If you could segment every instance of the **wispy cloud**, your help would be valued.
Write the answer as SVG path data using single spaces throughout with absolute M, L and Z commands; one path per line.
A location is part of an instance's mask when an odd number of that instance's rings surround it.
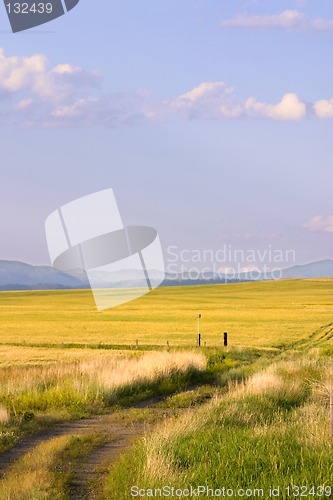
M 333 30 L 333 19 L 327 19 L 319 18 L 313 19 L 309 18 L 299 11 L 297 10 L 286 10 L 276 14 L 262 15 L 240 14 L 233 18 L 229 19 L 225 19 L 221 21 L 220 26 L 224 28 L 232 28 L 230 27 L 243 28 L 270 29 L 295 30 L 304 30 L 325 31 L 329 31 Z
M 95 126 L 114 127 L 137 124 L 143 121 L 160 121 L 175 116 L 190 120 L 224 120 L 245 118 L 249 119 L 294 120 L 301 120 L 309 116 L 320 119 L 333 118 L 333 99 L 320 99 L 312 104 L 306 103 L 296 93 L 290 92 L 285 93 L 278 102 L 268 103 L 252 96 L 242 101 L 236 100 L 236 90 L 222 81 L 201 83 L 173 98 L 162 100 L 155 99 L 148 89 L 135 89 L 131 92 L 110 93 L 103 91 L 101 72 L 94 70 L 89 70 L 64 63 L 51 67 L 46 57 L 41 54 L 25 57 L 12 56 L 8 58 L 0 48 L 0 95 L 1 103 L 0 118 L 13 122 L 22 127 L 34 127 Z
M 171 101 L 170 106 L 173 112 L 182 114 L 191 119 L 208 119 L 231 118 L 238 118 L 243 112 L 242 107 L 235 103 L 233 97 L 234 91 L 233 87 L 227 87 L 224 82 L 206 82 L 202 83 Z
M 317 215 L 313 217 L 302 226 L 312 232 L 324 232 L 333 233 L 333 215 L 331 215 L 327 217 L 326 218 L 320 215 Z

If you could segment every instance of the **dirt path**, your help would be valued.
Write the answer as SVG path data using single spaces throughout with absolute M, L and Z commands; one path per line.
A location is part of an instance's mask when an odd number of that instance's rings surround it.
M 145 421 L 141 422 L 135 421 L 129 424 L 125 422 L 123 424 L 115 423 L 111 423 L 102 429 L 99 427 L 99 432 L 107 433 L 108 442 L 96 448 L 86 457 L 82 461 L 78 462 L 72 471 L 72 479 L 69 491 L 69 496 L 70 500 L 96 500 L 101 497 L 102 489 L 104 483 L 104 479 L 110 470 L 110 468 L 123 453 L 141 437 L 165 417 L 175 414 L 175 410 L 169 410 L 157 408 L 149 406 L 151 416 L 153 416 L 154 423 Z
M 17 460 L 40 444 L 53 438 L 69 434 L 78 435 L 87 432 L 99 431 L 109 421 L 110 415 L 105 415 L 69 422 L 56 424 L 52 427 L 44 429 L 31 436 L 24 438 L 20 441 L 12 448 L 6 452 L 0 455 L 0 478 L 3 476 L 7 468 Z
M 115 413 L 97 416 L 81 420 L 57 424 L 52 427 L 45 429 L 34 435 L 24 438 L 10 450 L 0 455 L 0 480 L 4 475 L 8 467 L 37 446 L 54 438 L 66 435 L 75 436 L 82 436 L 94 433 L 102 434 L 105 438 L 102 445 L 92 450 L 90 454 L 76 463 L 72 464 L 71 473 L 72 478 L 68 492 L 70 500 L 94 500 L 98 498 L 98 491 L 102 486 L 103 480 L 108 472 L 110 467 L 125 450 L 154 425 L 151 422 L 160 420 L 176 412 L 174 410 L 155 407 L 162 398 L 156 398 L 139 404 L 134 408 L 141 409 L 147 408 L 150 412 L 150 418 L 146 419 L 132 417 L 128 418 L 129 409 L 125 409 Z M 91 488 L 92 480 L 94 485 L 93 492 Z
M 69 490 L 69 498 L 72 500 L 80 500 L 84 499 L 91 500 L 99 498 L 104 481 L 106 475 L 109 471 L 110 466 L 115 462 L 124 451 L 128 449 L 135 440 L 142 436 L 145 430 L 144 424 L 135 424 L 128 428 L 116 427 L 111 427 L 112 435 L 112 439 L 107 443 L 100 447 L 96 448 L 82 461 L 76 464 L 72 473 L 72 479 Z

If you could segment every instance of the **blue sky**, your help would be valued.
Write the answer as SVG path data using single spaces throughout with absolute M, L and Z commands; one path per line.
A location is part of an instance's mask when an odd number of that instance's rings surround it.
M 294 249 L 297 264 L 332 257 L 333 209 L 331 200 L 333 143 L 332 57 L 333 3 L 327 0 L 269 1 L 181 0 L 149 0 L 94 3 L 82 0 L 71 12 L 47 25 L 12 35 L 4 8 L 0 20 L 0 141 L 1 146 L 0 221 L 0 259 L 16 259 L 35 264 L 49 264 L 43 224 L 49 213 L 68 201 L 101 189 L 113 187 L 125 223 L 150 225 L 158 229 L 164 249 L 171 245 L 184 249 L 221 249 L 225 244 L 237 249 Z M 295 262 L 284 262 L 286 268 Z

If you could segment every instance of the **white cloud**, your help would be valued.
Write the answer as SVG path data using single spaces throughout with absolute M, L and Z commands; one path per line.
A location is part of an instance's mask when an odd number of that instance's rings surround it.
M 276 104 L 268 104 L 257 101 L 254 97 L 249 98 L 245 103 L 244 107 L 247 113 L 251 116 L 260 116 L 280 120 L 299 120 L 305 118 L 306 114 L 306 105 L 302 102 L 296 94 L 290 93 L 286 93 L 282 98 L 280 102 Z
M 90 99 L 98 87 L 101 79 L 100 72 L 88 70 L 66 64 L 60 64 L 52 68 L 44 55 L 38 54 L 29 57 L 15 56 L 6 56 L 4 50 L 0 48 L 0 96 L 3 103 L 8 103 L 8 112 L 13 111 L 17 117 L 22 114 L 21 126 L 26 126 L 26 117 L 29 110 L 29 126 L 36 124 L 41 125 L 58 116 L 55 110 L 59 107 L 73 107 L 76 101 Z M 3 108 L 6 114 L 5 106 Z
M 80 68 L 71 66 L 72 65 L 66 64 L 60 64 L 53 68 L 53 72 L 55 73 L 62 74 L 72 74 L 76 72 L 80 72 Z
M 226 88 L 224 82 L 205 82 L 200 84 L 194 88 L 190 91 L 183 94 L 178 98 L 184 101 L 188 100 L 192 102 L 213 97 L 218 97 L 222 94 L 223 95 L 229 94 L 233 92 L 233 88 Z
M 314 109 L 315 113 L 318 118 L 333 118 L 333 99 L 326 100 L 322 99 L 324 100 L 319 100 L 314 103 Z
M 6 57 L 2 48 L 0 48 L 0 91 L 10 93 L 14 93 L 31 88 L 31 86 L 38 76 L 46 71 L 47 60 L 44 55 L 37 54 L 33 56 L 24 58 L 16 56 Z
M 98 71 L 85 69 L 62 62 L 51 68 L 46 56 L 39 54 L 27 57 L 15 56 L 7 57 L 0 48 L 0 92 L 2 117 L 13 117 L 13 121 L 23 127 L 90 126 L 98 125 L 108 127 L 137 124 L 141 121 L 158 121 L 165 120 L 172 116 L 179 116 L 191 120 L 222 120 L 246 118 L 259 118 L 275 120 L 300 120 L 307 117 L 307 109 L 312 110 L 312 115 L 320 119 L 333 117 L 333 99 L 319 100 L 307 106 L 296 93 L 285 93 L 278 103 L 261 102 L 257 97 L 250 97 L 242 101 L 237 101 L 234 88 L 226 85 L 223 81 L 203 82 L 189 90 L 169 100 L 156 100 L 148 89 L 138 89 L 131 92 L 106 93 L 101 90 L 101 76 Z
M 242 116 L 253 117 L 260 117 L 278 120 L 299 120 L 305 118 L 306 114 L 306 105 L 299 98 L 296 94 L 290 93 L 285 94 L 277 104 L 269 104 L 261 102 L 253 97 L 248 98 L 244 103 L 236 103 L 233 98 L 234 90 L 232 87 L 226 87 L 223 82 L 217 82 L 209 83 L 205 82 L 182 95 L 172 102 L 172 106 L 175 111 L 179 111 L 186 112 L 189 118 L 222 119 L 238 118 Z
M 325 218 L 320 215 L 318 215 L 313 217 L 302 226 L 312 232 L 324 232 L 333 233 L 333 215 L 331 215 L 326 218 Z
M 333 30 L 333 19 L 324 19 L 318 18 L 313 20 L 307 17 L 302 13 L 297 10 L 286 10 L 280 13 L 268 15 L 261 15 L 239 14 L 235 18 L 222 20 L 220 26 L 224 28 L 232 27 L 245 28 L 268 29 L 299 30 L 305 29 L 319 31 L 326 31 Z
M 100 79 L 99 73 L 95 71 L 87 71 L 80 68 L 70 66 L 69 64 L 61 64 L 52 69 L 48 68 L 49 64 L 47 59 L 44 55 L 38 54 L 28 57 L 12 56 L 6 57 L 4 50 L 0 48 L 0 91 L 3 95 L 10 94 L 16 94 L 20 92 L 29 92 L 41 98 L 45 99 L 58 100 L 76 93 L 86 87 L 93 87 L 97 85 Z

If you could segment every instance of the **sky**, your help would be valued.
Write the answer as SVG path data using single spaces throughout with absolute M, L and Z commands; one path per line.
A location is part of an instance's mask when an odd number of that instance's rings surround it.
M 258 259 L 243 259 L 242 269 L 274 264 L 271 257 L 260 258 L 268 249 L 285 256 L 279 264 L 284 267 L 333 257 L 332 159 L 333 155 L 333 81 L 332 63 L 333 7 L 331 0 L 167 0 L 128 0 L 95 2 L 82 0 L 72 11 L 46 25 L 19 33 L 12 34 L 4 6 L 0 6 L 0 259 L 17 260 L 36 265 L 50 265 L 44 226 L 46 217 L 61 205 L 96 191 L 112 187 L 125 224 L 152 226 L 158 230 L 167 262 L 172 252 L 178 255 L 177 265 L 202 267 L 208 264 L 204 256 L 197 262 L 182 258 L 196 251 L 229 249 L 257 253 Z M 236 266 L 233 256 L 218 264 L 219 270 Z

